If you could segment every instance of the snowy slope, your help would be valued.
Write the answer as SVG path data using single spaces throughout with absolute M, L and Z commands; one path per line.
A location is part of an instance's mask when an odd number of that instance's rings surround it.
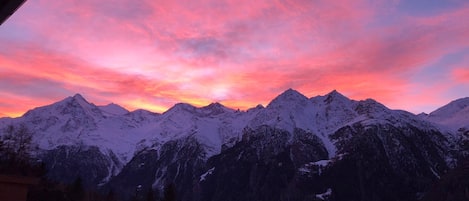
M 217 102 L 201 108 L 197 108 L 188 104 L 179 103 L 163 114 L 158 114 L 143 110 L 138 110 L 131 112 L 115 104 L 111 104 L 104 106 L 96 106 L 86 100 L 79 94 L 50 105 L 37 108 L 29 111 L 22 117 L 13 119 L 4 117 L 0 121 L 0 128 L 12 124 L 24 124 L 33 131 L 35 141 L 42 150 L 50 150 L 62 145 L 79 145 L 98 146 L 103 153 L 111 151 L 117 155 L 123 164 L 127 163 L 133 156 L 137 152 L 148 147 L 156 149 L 165 142 L 189 136 L 194 136 L 206 145 L 208 157 L 221 151 L 221 145 L 236 141 L 240 137 L 241 131 L 255 112 L 239 112 L 225 107 Z
M 213 103 L 205 107 L 197 108 L 189 104 L 179 103 L 172 107 L 166 112 L 162 114 L 160 120 L 150 125 L 152 132 L 156 134 L 161 141 L 164 142 L 190 136 L 196 137 L 202 144 L 206 145 L 208 157 L 218 153 L 220 153 L 222 145 L 227 144 L 240 138 L 241 132 L 253 115 L 252 112 L 239 112 L 225 107 L 219 103 Z
M 162 114 L 141 110 L 129 111 L 116 104 L 97 106 L 87 101 L 79 94 L 49 105 L 30 110 L 20 118 L 0 118 L 0 130 L 9 125 L 26 125 L 34 134 L 34 141 L 46 154 L 43 159 L 51 170 L 49 177 L 62 182 L 72 182 L 77 174 L 82 176 L 86 184 L 125 189 L 120 196 L 130 196 L 135 193 L 134 189 L 139 186 L 159 188 L 167 181 L 176 181 L 177 190 L 189 200 L 194 200 L 190 190 L 196 181 L 196 191 L 209 195 L 214 192 L 222 196 L 218 199 L 209 197 L 200 200 L 225 200 L 231 192 L 233 198 L 242 195 L 253 196 L 279 194 L 292 195 L 313 193 L 313 197 L 325 197 L 330 188 L 333 195 L 343 194 L 349 196 L 349 192 L 365 192 L 362 188 L 367 186 L 369 192 L 380 194 L 380 189 L 392 189 L 398 186 L 405 190 L 419 186 L 412 194 L 423 191 L 431 180 L 438 177 L 449 168 L 460 151 L 451 129 L 443 129 L 443 126 L 459 127 L 468 125 L 468 98 L 457 100 L 428 115 L 417 115 L 401 110 L 392 110 L 372 99 L 360 100 L 351 100 L 335 90 L 325 95 L 309 98 L 290 88 L 274 99 L 265 107 L 259 105 L 245 111 L 233 110 L 217 102 L 203 107 L 195 107 L 189 104 L 178 103 Z M 283 187 L 287 182 L 292 182 L 288 186 L 307 186 L 303 191 Z M 289 178 L 277 176 L 288 171 Z M 405 179 L 412 183 L 402 186 Z M 250 185 L 243 193 L 238 190 Z M 69 167 L 78 167 L 71 173 Z M 425 181 L 422 185 L 412 182 Z M 382 194 L 384 198 L 390 195 Z M 350 179 L 336 179 L 345 177 Z
M 87 101 L 79 94 L 47 106 L 40 107 L 29 111 L 22 117 L 13 119 L 9 118 L 0 118 L 0 128 L 10 124 L 24 124 L 35 133 L 34 138 L 42 150 L 50 150 L 61 145 L 81 145 L 98 146 L 103 153 L 112 152 L 117 155 L 121 163 L 125 164 L 138 152 L 144 149 L 157 149 L 166 142 L 192 136 L 205 146 L 207 157 L 220 153 L 223 146 L 230 147 L 240 140 L 244 127 L 254 128 L 265 125 L 285 130 L 292 134 L 296 127 L 312 133 L 321 139 L 331 158 L 336 155 L 336 148 L 329 136 L 341 128 L 357 122 L 364 124 L 391 124 L 395 126 L 404 126 L 410 124 L 424 130 L 438 129 L 430 123 L 408 112 L 388 109 L 383 105 L 371 99 L 360 101 L 350 100 L 335 90 L 323 96 L 308 98 L 293 89 L 289 89 L 270 102 L 267 107 L 258 106 L 246 111 L 236 111 L 225 107 L 219 103 L 213 103 L 207 106 L 198 108 L 188 104 L 180 103 L 175 105 L 163 114 L 158 114 L 143 110 L 138 110 L 130 112 L 116 104 L 111 104 L 104 106 L 97 106 Z M 466 115 L 469 107 L 465 103 L 469 99 L 464 99 L 452 104 L 450 109 L 441 109 L 432 113 L 430 117 L 446 119 L 450 122 L 459 122 L 452 118 L 467 121 Z
M 408 112 L 397 110 L 391 110 L 379 103 L 371 99 L 360 101 L 351 100 L 335 90 L 323 96 L 317 96 L 309 99 L 293 89 L 289 89 L 277 97 L 264 109 L 260 109 L 260 111 L 248 125 L 253 128 L 262 125 L 267 125 L 286 130 L 292 133 L 295 128 L 300 128 L 316 135 L 322 140 L 324 145 L 328 151 L 330 157 L 335 157 L 336 148 L 333 141 L 331 141 L 329 136 L 344 126 L 359 122 L 366 125 L 383 124 L 390 124 L 403 127 L 411 124 L 424 130 L 431 129 L 436 130 L 437 128 L 433 124 L 423 121 L 418 117 Z
M 424 119 L 443 125 L 455 130 L 462 128 L 469 128 L 469 97 L 457 99 L 427 115 L 423 116 Z
M 116 104 L 112 103 L 109 104 L 104 106 L 98 106 L 101 111 L 105 114 L 110 115 L 123 115 L 128 113 L 129 111 L 122 107 Z

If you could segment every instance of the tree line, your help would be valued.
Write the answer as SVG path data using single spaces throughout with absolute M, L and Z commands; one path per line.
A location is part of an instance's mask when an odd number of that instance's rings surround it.
M 28 194 L 27 200 L 30 201 L 126 201 L 119 198 L 112 189 L 106 192 L 90 189 L 85 189 L 80 177 L 76 178 L 74 182 L 69 184 L 58 183 L 47 178 L 47 170 L 45 164 L 39 160 L 35 154 L 39 151 L 38 146 L 33 143 L 33 133 L 25 125 L 21 124 L 16 126 L 10 125 L 2 130 L 0 136 L 0 174 L 9 175 L 27 176 L 40 178 L 39 184 L 31 187 Z M 137 189 L 135 194 L 130 201 L 176 201 L 176 188 L 172 182 L 164 186 L 162 194 L 158 189 L 148 189 L 144 191 L 141 189 Z

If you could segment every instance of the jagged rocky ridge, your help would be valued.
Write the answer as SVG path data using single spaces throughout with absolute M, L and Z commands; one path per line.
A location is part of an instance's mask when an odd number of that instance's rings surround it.
M 289 89 L 273 100 L 265 108 L 261 106 L 245 111 L 236 111 L 215 103 L 199 108 L 183 103 L 177 104 L 162 115 L 143 110 L 130 112 L 117 105 L 97 106 L 88 102 L 78 94 L 53 104 L 31 110 L 19 118 L 0 118 L 0 127 L 24 124 L 34 133 L 34 141 L 40 148 L 37 157 L 44 161 L 49 170 L 47 175 L 52 179 L 68 183 L 80 176 L 87 187 L 118 192 L 124 200 L 150 189 L 161 189 L 166 183 L 175 183 L 179 200 L 366 200 L 418 200 L 428 192 L 432 184 L 448 171 L 454 167 L 458 159 L 466 156 L 469 119 L 466 115 L 469 103 L 468 99 L 460 99 L 428 115 L 415 115 L 401 110 L 391 110 L 371 99 L 360 101 L 351 100 L 336 91 L 322 96 L 308 98 L 294 90 Z

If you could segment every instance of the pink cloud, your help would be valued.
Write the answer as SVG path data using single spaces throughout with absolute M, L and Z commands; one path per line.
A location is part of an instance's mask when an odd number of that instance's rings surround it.
M 457 68 L 452 71 L 452 74 L 455 80 L 462 83 L 469 83 L 469 67 L 465 67 L 467 68 Z
M 162 112 L 176 102 L 188 102 L 199 106 L 217 101 L 236 108 L 246 109 L 260 103 L 265 104 L 287 88 L 295 88 L 309 96 L 323 94 L 335 89 L 355 99 L 374 98 L 394 108 L 411 109 L 418 103 L 445 99 L 437 96 L 414 92 L 408 88 L 417 88 L 421 91 L 428 91 L 427 84 L 414 83 L 411 77 L 443 56 L 465 49 L 469 46 L 469 25 L 457 19 L 469 19 L 469 6 L 465 5 L 443 13 L 423 17 L 407 16 L 400 13 L 391 1 L 356 1 L 352 4 L 348 1 L 200 1 L 136 1 L 121 0 L 111 3 L 103 1 L 54 1 L 40 0 L 28 2 L 15 16 L 18 21 L 16 25 L 28 37 L 12 33 L 0 33 L 0 41 L 3 47 L 0 51 L 0 81 L 9 81 L 12 85 L 0 87 L 1 91 L 13 97 L 15 88 L 23 87 L 25 94 L 17 99 L 29 103 L 16 110 L 25 110 L 32 104 L 27 97 L 37 97 L 33 82 L 49 91 L 47 101 L 55 100 L 67 93 L 81 92 L 96 103 L 117 102 L 131 109 L 142 107 Z M 463 81 L 468 79 L 463 68 L 453 70 L 455 80 Z M 451 83 L 441 88 L 441 93 L 451 89 Z M 461 65 L 468 65 L 466 60 Z
M 153 99 L 158 96 L 157 91 L 163 90 L 173 87 L 157 80 L 150 80 L 137 75 L 128 75 L 104 68 L 100 68 L 75 58 L 60 54 L 48 52 L 41 49 L 28 48 L 17 52 L 13 50 L 12 54 L 4 56 L 0 54 L 0 64 L 5 72 L 0 77 L 1 80 L 8 80 L 11 90 L 9 90 L 3 86 L 1 91 L 9 91 L 9 94 L 14 94 L 17 88 L 25 86 L 30 89 L 41 80 L 47 80 L 58 84 L 49 87 L 51 92 L 65 91 L 71 94 L 78 92 L 91 96 L 91 100 L 95 101 L 99 104 L 104 104 L 113 101 L 120 102 L 122 97 L 127 98 L 135 96 L 146 99 Z M 45 94 L 35 94 L 35 91 L 28 91 L 26 88 L 24 96 L 33 96 L 31 100 Z M 32 106 L 28 103 L 23 103 L 23 111 Z M 63 97 L 56 97 L 48 98 L 49 103 Z M 135 110 L 136 105 L 124 105 Z M 164 100 L 156 103 L 153 100 L 153 104 L 165 104 Z M 35 83 L 27 83 L 33 79 Z M 172 97 L 167 97 L 170 101 Z M 166 107 L 171 106 L 166 103 Z M 21 101 L 16 103 L 22 103 Z

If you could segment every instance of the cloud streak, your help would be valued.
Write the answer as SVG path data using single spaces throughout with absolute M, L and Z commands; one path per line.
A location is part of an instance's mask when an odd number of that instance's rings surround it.
M 177 102 L 188 102 L 199 106 L 218 101 L 234 108 L 246 109 L 260 103 L 264 104 L 287 88 L 295 88 L 309 96 L 323 94 L 335 89 L 355 99 L 374 98 L 393 108 L 406 109 L 415 112 L 427 112 L 453 99 L 468 95 L 456 91 L 468 88 L 467 60 L 456 65 L 442 66 L 449 74 L 444 77 L 440 95 L 430 94 L 432 83 L 417 82 L 411 77 L 426 77 L 421 72 L 433 71 L 429 68 L 447 55 L 458 54 L 467 57 L 469 45 L 469 25 L 460 20 L 469 18 L 469 4 L 462 1 L 447 6 L 433 7 L 427 12 L 414 10 L 419 15 L 412 15 L 412 8 L 422 8 L 417 5 L 404 5 L 398 1 L 355 1 L 352 5 L 347 1 L 306 1 L 300 0 L 266 1 L 156 1 L 144 0 L 140 1 L 120 0 L 111 2 L 86 0 L 78 2 L 70 0 L 59 1 L 39 0 L 26 3 L 0 30 L 0 91 L 3 95 L 0 101 L 0 112 L 10 116 L 17 116 L 30 108 L 71 95 L 78 92 L 99 105 L 113 101 L 130 109 L 143 108 L 161 112 Z

